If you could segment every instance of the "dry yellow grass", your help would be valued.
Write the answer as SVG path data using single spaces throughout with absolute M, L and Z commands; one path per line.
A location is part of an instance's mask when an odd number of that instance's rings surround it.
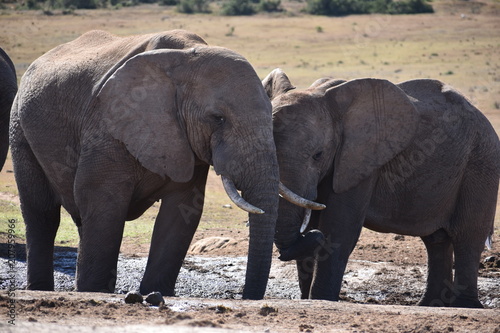
M 262 79 L 274 68 L 281 67 L 298 88 L 305 88 L 319 77 L 330 76 L 347 79 L 362 77 L 378 77 L 397 82 L 415 78 L 434 78 L 449 83 L 470 98 L 472 102 L 482 110 L 500 134 L 500 38 L 499 1 L 491 0 L 485 5 L 474 1 L 455 1 L 441 0 L 433 2 L 436 14 L 400 16 L 372 15 L 343 17 L 339 18 L 303 15 L 294 10 L 284 14 L 260 15 L 249 17 L 223 17 L 212 15 L 184 15 L 174 12 L 171 8 L 148 5 L 117 10 L 77 10 L 75 15 L 62 15 L 46 16 L 37 11 L 0 11 L 0 46 L 6 50 L 15 62 L 19 78 L 32 61 L 56 45 L 72 40 L 88 30 L 101 29 L 120 35 L 147 33 L 181 28 L 192 31 L 203 37 L 209 44 L 227 47 L 244 55 L 252 64 Z M 245 214 L 236 210 L 223 210 L 219 207 L 228 201 L 214 176 L 210 182 L 205 211 L 201 227 L 208 228 L 213 226 L 242 227 Z M 0 192 L 15 192 L 12 174 L 3 171 L 0 175 Z M 146 223 L 151 227 L 153 211 L 136 223 Z M 130 228 L 140 233 L 143 228 L 133 227 L 135 221 Z M 284 3 L 291 9 L 296 3 Z M 9 160 L 5 170 L 12 167 Z M 497 212 L 497 225 L 499 220 L 500 212 Z

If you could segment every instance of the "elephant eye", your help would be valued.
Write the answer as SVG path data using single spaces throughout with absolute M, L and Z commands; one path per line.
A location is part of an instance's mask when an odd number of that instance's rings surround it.
M 321 159 L 323 152 L 321 151 L 317 153 L 312 156 L 313 159 L 317 161 L 320 159 Z
M 214 122 L 218 125 L 220 125 L 224 124 L 226 120 L 224 116 L 218 115 L 214 115 L 213 118 Z

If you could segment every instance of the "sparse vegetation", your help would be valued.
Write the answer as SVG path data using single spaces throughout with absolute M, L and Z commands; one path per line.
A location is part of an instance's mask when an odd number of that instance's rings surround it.
M 229 0 L 222 4 L 221 11 L 222 15 L 230 16 L 247 15 L 252 15 L 256 13 L 256 9 L 250 0 Z
M 209 0 L 180 0 L 177 5 L 177 10 L 181 13 L 191 14 L 198 13 L 207 13 L 211 12 L 209 8 Z M 172 0 L 167 0 L 170 1 Z
M 343 16 L 355 14 L 369 14 L 373 13 L 390 14 L 405 14 L 428 13 L 434 13 L 432 6 L 425 0 L 399 0 L 395 1 L 391 0 L 307 0 L 306 12 L 316 15 L 339 16 Z
M 53 15 L 52 10 L 59 9 L 63 10 L 67 13 L 73 13 L 75 9 L 93 9 L 113 7 L 118 8 L 134 6 L 144 3 L 157 3 L 163 6 L 176 6 L 178 12 L 190 14 L 199 13 L 209 13 L 211 4 L 216 7 L 220 7 L 220 14 L 226 16 L 251 15 L 260 12 L 279 12 L 284 11 L 280 0 L 225 0 L 218 2 L 211 0 L 27 0 L 22 2 L 19 0 L 18 8 L 29 9 L 43 9 L 47 15 Z M 307 0 L 303 10 L 313 15 L 342 16 L 354 14 L 383 13 L 390 14 L 432 13 L 434 8 L 425 0 Z

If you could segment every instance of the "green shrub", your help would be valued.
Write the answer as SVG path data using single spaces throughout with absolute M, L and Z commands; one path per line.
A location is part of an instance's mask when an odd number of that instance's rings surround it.
M 62 3 L 62 8 L 71 8 L 71 7 L 79 9 L 93 9 L 106 7 L 106 0 L 62 0 L 61 5 Z
M 208 13 L 210 12 L 209 5 L 209 0 L 180 0 L 177 5 L 177 11 L 188 14 L 199 13 Z
M 159 4 L 162 5 L 167 6 L 171 6 L 178 5 L 179 1 L 177 0 L 159 0 Z
M 317 15 L 338 16 L 343 16 L 353 14 L 384 13 L 385 14 L 403 14 L 426 13 L 432 13 L 433 9 L 431 5 L 426 2 L 426 0 L 307 0 L 306 12 Z
M 281 6 L 281 0 L 260 0 L 260 1 L 257 7 L 259 12 L 280 12 L 284 10 Z
M 248 15 L 252 15 L 256 13 L 256 10 L 249 0 L 228 0 L 230 1 L 224 3 L 221 8 L 221 13 L 222 15 L 231 16 Z
M 388 8 L 387 13 L 392 14 L 405 14 L 426 13 L 433 13 L 434 11 L 431 5 L 424 0 L 408 0 L 406 1 L 390 1 Z

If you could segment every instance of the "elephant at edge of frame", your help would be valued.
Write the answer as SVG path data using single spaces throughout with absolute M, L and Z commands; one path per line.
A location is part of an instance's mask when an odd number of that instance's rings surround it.
M 426 290 L 418 305 L 430 306 L 483 307 L 478 298 L 477 280 L 480 257 L 485 245 L 490 246 L 498 192 L 500 167 L 500 146 L 498 136 L 486 117 L 462 95 L 451 87 L 436 80 L 424 79 L 393 84 L 385 80 L 369 78 L 346 81 L 327 78 L 319 79 L 306 90 L 297 91 L 283 71 L 275 69 L 262 82 L 273 104 L 274 132 L 281 182 L 291 190 L 304 198 L 325 204 L 327 208 L 320 212 L 292 206 L 280 199 L 275 239 L 282 260 L 296 260 L 302 298 L 338 300 L 347 261 L 356 244 L 363 226 L 377 232 L 392 233 L 421 237 L 428 253 L 428 273 Z
M 125 221 L 137 218 L 155 202 L 161 200 L 161 206 L 155 222 L 146 269 L 139 288 L 142 295 L 157 290 L 165 296 L 173 295 L 178 273 L 202 214 L 206 181 L 210 164 L 221 177 L 226 190 L 235 203 L 250 213 L 250 241 L 243 298 L 260 299 L 265 293 L 272 256 L 273 236 L 277 214 L 279 177 L 272 127 L 271 104 L 254 69 L 242 56 L 226 48 L 208 46 L 201 37 L 182 29 L 152 34 L 118 37 L 103 31 L 91 31 L 72 41 L 52 49 L 32 63 L 22 78 L 11 116 L 11 148 L 27 238 L 27 289 L 54 290 L 53 263 L 54 238 L 59 227 L 61 206 L 68 211 L 78 228 L 80 240 L 77 260 L 76 287 L 78 291 L 114 292 L 117 273 L 117 263 Z
M 15 67 L 12 61 L 4 50 L 0 47 L 0 171 L 2 170 L 7 156 L 9 144 L 9 123 L 11 107 L 17 91 L 17 80 Z

